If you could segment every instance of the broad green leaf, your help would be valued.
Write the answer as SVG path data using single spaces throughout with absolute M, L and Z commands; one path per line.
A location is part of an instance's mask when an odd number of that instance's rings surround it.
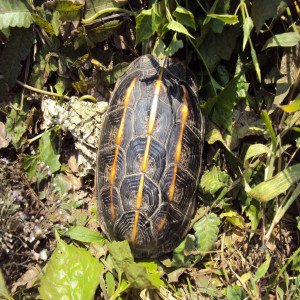
M 45 163 L 45 165 L 48 165 L 51 172 L 52 173 L 54 173 L 59 170 L 61 165 L 59 161 L 60 156 L 55 148 L 54 144 L 51 140 L 49 132 L 45 131 L 41 137 L 39 143 L 40 157 L 39 155 L 40 161 Z
M 140 43 L 142 41 L 147 39 L 151 37 L 153 33 L 152 26 L 152 9 L 147 9 L 149 10 L 142 10 L 140 14 L 136 17 L 136 45 Z
M 287 6 L 287 1 L 285 0 L 263 0 L 265 1 L 257 0 L 253 0 L 252 3 L 251 16 L 253 20 L 256 30 L 258 34 L 265 22 L 265 21 L 271 18 L 275 18 L 276 17 L 278 12 L 283 9 Z
M 53 29 L 56 36 L 58 36 L 60 32 L 59 29 L 62 23 L 62 21 L 60 19 L 60 13 L 57 11 L 55 11 L 52 16 L 51 24 Z
M 232 79 L 229 83 L 216 97 L 208 99 L 207 103 L 205 105 L 204 110 L 207 115 L 212 110 L 212 119 L 218 126 L 223 128 L 227 130 L 228 132 L 232 133 L 232 118 L 233 108 L 236 104 L 238 100 L 236 92 L 237 92 L 237 85 L 239 81 L 240 76 L 236 76 L 236 77 Z
M 32 17 L 34 21 L 37 25 L 43 29 L 48 33 L 51 35 L 53 35 L 55 34 L 52 24 L 47 21 L 38 15 L 34 14 L 32 14 Z
M 251 230 L 256 230 L 260 221 L 262 217 L 262 210 L 261 206 L 258 201 L 257 201 L 254 199 L 253 198 L 249 206 L 245 209 L 246 214 L 250 220 L 251 222 Z M 253 232 L 249 235 L 253 236 Z
M 197 285 L 197 289 L 200 293 L 200 298 L 194 298 L 198 300 L 209 299 L 214 300 L 218 299 L 222 299 L 224 297 L 219 290 L 216 283 L 212 280 L 206 275 L 198 275 L 193 279 L 195 280 Z M 220 277 L 221 276 L 224 274 L 220 273 Z
M 40 298 L 49 300 L 50 299 L 94 299 L 94 295 L 97 287 L 100 281 L 100 274 L 104 268 L 97 258 L 94 258 L 89 252 L 82 248 L 78 248 L 67 244 L 61 240 L 58 240 L 57 247 L 46 266 L 45 272 L 41 278 L 41 285 L 39 288 Z
M 272 154 L 272 153 L 271 149 L 263 144 L 254 144 L 250 146 L 247 151 L 244 159 L 245 163 L 251 158 L 255 156 L 259 156 L 259 155 L 267 153 Z
M 31 8 L 31 4 L 29 0 L 22 0 L 24 1 L 16 0 L 0 0 L 0 30 L 10 27 L 22 27 L 29 28 L 33 21 L 31 14 L 32 9 Z
M 184 240 L 175 248 L 173 252 L 173 256 L 171 266 L 176 268 L 183 267 L 189 267 L 194 263 L 195 259 L 194 255 L 191 255 L 192 252 L 196 252 L 199 253 L 195 246 L 196 237 L 192 234 L 188 234 Z M 176 275 L 176 272 L 175 274 L 172 275 Z
M 214 166 L 211 171 L 202 175 L 200 185 L 203 190 L 213 195 L 214 194 L 219 190 L 224 187 L 228 187 L 228 186 L 230 182 L 230 176 L 225 173 L 226 172 L 221 171 L 215 166 Z
M 240 33 L 238 26 L 231 26 L 227 29 L 222 31 L 222 33 L 216 33 L 209 31 L 204 40 L 200 45 L 199 50 L 207 66 L 212 73 L 217 65 L 218 66 L 221 60 L 229 61 L 235 48 L 237 39 Z M 221 21 L 215 20 L 221 23 Z
M 280 108 L 287 112 L 294 112 L 300 110 L 300 96 L 298 96 L 295 100 L 287 105 L 283 106 L 280 106 Z
M 113 264 L 119 275 L 119 278 L 124 272 L 125 266 L 125 262 L 130 264 L 134 263 L 134 259 L 131 253 L 131 252 L 128 241 L 124 241 L 120 242 L 114 241 L 111 243 L 107 241 L 106 243 L 113 262 Z
M 244 23 L 243 24 L 243 34 L 244 32 L 243 39 L 243 50 L 244 50 L 248 40 L 250 36 L 250 34 L 252 30 L 254 25 L 253 26 L 253 22 L 252 20 L 248 15 L 245 19 Z
M 105 240 L 105 238 L 98 232 L 96 232 L 88 228 L 81 226 L 70 226 L 67 231 L 62 232 L 61 235 L 69 237 L 69 238 L 83 242 L 98 244 L 103 244 Z
M 108 296 L 111 297 L 115 292 L 115 279 L 112 273 L 111 272 L 107 272 L 105 275 L 105 279 L 107 290 Z
M 266 260 L 257 270 L 255 274 L 253 280 L 256 282 L 257 281 L 265 275 L 269 267 L 271 261 L 271 257 L 270 259 Z
M 56 11 L 60 13 L 60 19 L 61 21 L 74 20 L 79 20 L 81 16 L 81 9 L 83 5 L 83 3 L 79 1 L 69 0 L 59 0 L 54 2 L 50 1 L 46 3 L 47 8 L 51 8 L 54 11 Z
M 173 11 L 173 16 L 175 17 L 178 22 L 182 24 L 190 27 L 195 30 L 196 30 L 194 16 L 190 11 L 185 8 L 181 6 L 177 6 L 174 12 Z
M 22 167 L 26 172 L 28 179 L 30 179 L 36 176 L 38 171 L 38 167 L 39 157 L 38 155 L 32 156 L 34 155 L 24 155 L 22 158 L 21 165 Z
M 293 32 L 284 33 L 275 35 L 268 39 L 264 45 L 262 49 L 262 51 L 268 48 L 273 47 L 292 47 L 298 44 L 300 40 L 300 38 L 299 33 L 297 33 L 293 31 Z
M 7 135 L 11 138 L 11 142 L 16 149 L 20 148 L 21 146 L 25 141 L 21 140 L 23 135 L 26 131 L 27 130 L 27 126 L 25 122 L 26 113 L 22 110 L 21 111 L 13 109 L 12 109 L 10 113 L 7 117 L 6 127 L 6 131 Z
M 127 68 L 129 64 L 126 62 L 121 62 L 123 63 L 116 64 L 113 68 L 112 70 L 104 71 L 101 72 L 102 75 L 104 80 L 110 85 L 115 84 L 117 80 L 124 72 Z
M 261 183 L 256 186 L 247 193 L 260 202 L 264 202 L 269 201 L 273 199 L 290 188 L 292 184 L 298 182 L 300 179 L 300 164 L 296 164 L 284 170 L 279 173 L 274 177 L 267 181 Z
M 21 66 L 20 62 L 26 59 L 26 58 L 30 52 L 31 47 L 34 41 L 33 33 L 31 29 L 17 28 L 10 28 L 10 37 L 8 42 L 1 52 L 0 61 L 0 68 L 1 72 L 4 77 L 4 80 L 8 85 L 11 89 L 14 86 L 19 75 L 21 70 Z
M 232 25 L 236 24 L 240 21 L 238 21 L 238 16 L 234 15 L 227 15 L 223 14 L 225 15 L 215 14 L 208 14 L 207 16 L 211 18 L 217 19 L 222 21 L 227 24 Z
M 159 279 L 159 274 L 157 270 L 157 266 L 153 263 L 135 263 L 129 245 L 128 241 L 124 241 L 120 242 L 113 241 L 113 243 L 107 242 L 107 246 L 110 253 L 113 264 L 119 275 L 119 281 L 122 277 L 122 274 L 125 274 L 131 288 L 132 287 L 142 289 L 146 288 L 150 289 L 154 289 L 159 288 L 159 286 L 164 283 Z
M 203 217 L 197 222 L 194 224 L 193 228 L 195 231 L 196 241 L 197 245 L 197 249 L 204 252 L 209 251 L 214 247 L 217 241 L 218 234 L 219 230 L 218 226 L 220 225 L 220 221 L 219 217 L 215 214 L 211 213 Z
M 170 22 L 167 26 L 168 29 L 171 30 L 175 31 L 176 32 L 182 33 L 192 38 L 193 38 L 193 37 L 184 26 L 180 23 L 174 20 Z
M 243 217 L 240 215 L 239 215 L 237 211 L 230 208 L 226 208 L 224 212 L 220 214 L 220 218 L 226 217 L 226 220 L 229 222 L 233 225 L 238 227 L 244 230 L 245 224 Z
M 11 297 L 9 292 L 6 286 L 6 283 L 2 273 L 2 271 L 0 268 L 0 296 L 1 296 L 6 299 L 11 300 L 13 300 L 13 298 Z
M 157 265 L 153 262 L 152 262 L 156 267 L 152 266 L 151 265 L 147 268 L 144 263 L 125 263 L 124 267 L 125 275 L 129 282 L 131 287 L 141 289 L 158 289 L 163 283 L 163 282 L 160 278 L 159 272 L 157 270 Z
M 165 50 L 165 53 L 167 57 L 170 57 L 174 55 L 178 50 L 184 46 L 182 40 L 177 40 L 177 33 L 176 31 L 169 45 Z
M 227 300 L 244 300 L 246 297 L 246 295 L 242 287 L 240 286 L 228 286 L 227 290 L 226 291 Z
M 162 58 L 166 57 L 165 50 L 165 44 L 161 38 L 157 38 L 157 39 L 154 46 L 152 51 L 152 55 L 153 55 L 161 59 L 164 59 Z

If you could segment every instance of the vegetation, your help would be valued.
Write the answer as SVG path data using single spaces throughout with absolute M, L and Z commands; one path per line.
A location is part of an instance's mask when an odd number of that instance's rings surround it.
M 77 299 L 184 299 L 295 299 L 300 297 L 300 244 L 299 240 L 300 220 L 299 214 L 300 174 L 300 109 L 299 84 L 300 74 L 299 1 L 271 0 L 138 1 L 88 0 L 0 0 L 0 214 L 0 295 L 5 298 L 71 299 L 76 294 Z M 204 100 L 202 107 L 206 120 L 204 169 L 199 188 L 199 204 L 188 235 L 172 253 L 156 259 L 134 259 L 127 242 L 108 242 L 100 232 L 93 200 L 93 174 L 81 177 L 73 138 L 62 123 L 45 125 L 45 99 L 55 99 L 56 107 L 66 107 L 75 94 L 87 103 L 107 101 L 117 79 L 131 61 L 147 52 L 160 57 L 172 56 L 179 59 L 192 69 L 198 80 L 200 93 Z

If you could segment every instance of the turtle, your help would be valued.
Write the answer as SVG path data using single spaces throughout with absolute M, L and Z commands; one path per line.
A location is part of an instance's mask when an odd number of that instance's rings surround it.
M 180 243 L 187 233 L 191 219 L 195 210 L 198 186 L 201 175 L 204 132 L 204 117 L 200 108 L 201 100 L 193 73 L 178 60 L 168 58 L 160 59 L 151 55 L 143 55 L 132 62 L 117 82 L 111 96 L 101 130 L 97 152 L 96 175 L 96 199 L 101 228 L 110 240 L 127 240 L 135 257 L 158 257 L 171 251 Z

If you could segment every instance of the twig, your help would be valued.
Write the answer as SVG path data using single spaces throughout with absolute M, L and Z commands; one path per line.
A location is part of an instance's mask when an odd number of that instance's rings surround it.
M 31 90 L 35 92 L 44 94 L 56 97 L 62 98 L 62 97 L 67 100 L 70 100 L 70 97 L 64 95 L 60 95 L 56 93 L 46 91 L 35 88 L 24 83 L 18 80 L 16 82 L 20 85 L 27 89 Z

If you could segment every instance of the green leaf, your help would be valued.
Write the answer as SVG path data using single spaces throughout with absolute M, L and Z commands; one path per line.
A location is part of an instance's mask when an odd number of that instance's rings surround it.
M 249 36 L 249 42 L 251 50 L 251 55 L 254 66 L 259 82 L 261 82 L 261 73 L 259 63 L 257 57 L 256 52 L 253 46 L 251 38 Z
M 111 258 L 113 262 L 113 264 L 119 275 L 119 278 L 124 272 L 125 266 L 125 262 L 130 264 L 134 263 L 134 259 L 131 253 L 130 247 L 128 241 L 124 241 L 120 242 L 114 241 L 111 243 L 107 241 L 106 243 L 111 256 Z
M 236 210 L 230 208 L 226 208 L 224 212 L 220 214 L 220 218 L 226 217 L 226 220 L 232 224 L 233 225 L 238 227 L 244 230 L 245 224 L 243 217 L 241 215 L 240 216 Z
M 272 154 L 272 153 L 271 149 L 263 144 L 254 144 L 250 146 L 247 151 L 244 159 L 245 163 L 252 157 L 267 153 Z
M 61 233 L 62 236 L 66 236 L 72 239 L 77 240 L 83 242 L 98 244 L 103 244 L 105 240 L 105 238 L 98 232 L 96 232 L 88 228 L 80 226 L 72 226 L 68 228 L 68 230 Z
M 40 155 L 39 157 L 40 161 L 45 163 L 45 165 L 48 165 L 51 172 L 52 173 L 54 173 L 59 170 L 61 165 L 59 161 L 60 156 L 54 146 L 54 143 L 51 141 L 49 132 L 45 131 L 41 137 L 39 144 Z
M 156 30 L 160 24 L 159 20 L 159 16 L 154 12 L 152 8 L 147 10 L 142 10 L 140 14 L 136 17 L 136 45 L 140 43 L 141 41 L 146 40 L 152 36 L 152 35 Z
M 49 1 L 47 4 L 46 2 L 47 8 L 51 8 L 54 11 L 56 11 L 60 13 L 60 19 L 61 21 L 74 20 L 79 20 L 81 16 L 81 11 L 80 11 L 83 5 L 83 3 L 79 3 L 82 1 L 66 0 L 58 0 L 56 1 Z
M 287 5 L 287 1 L 285 0 L 263 0 L 265 1 L 257 0 L 253 0 L 252 3 L 251 15 L 256 29 L 256 31 L 258 34 L 266 20 L 276 17 L 278 12 L 282 9 L 284 9 Z
M 177 33 L 176 31 L 169 45 L 165 50 L 165 53 L 167 57 L 170 57 L 174 55 L 179 49 L 184 47 L 183 42 L 182 40 L 177 40 Z
M 269 201 L 273 199 L 290 188 L 292 184 L 298 182 L 300 179 L 300 164 L 296 164 L 284 170 L 279 173 L 274 177 L 267 181 L 263 182 L 259 184 L 249 191 L 246 192 L 258 201 L 263 202 Z
M 217 241 L 218 234 L 219 230 L 218 226 L 220 225 L 220 221 L 219 217 L 215 214 L 213 213 L 209 213 L 194 224 L 193 228 L 195 231 L 197 249 L 204 252 L 209 251 L 214 248 Z
M 299 252 L 293 260 L 292 266 L 291 269 L 292 270 L 300 272 L 300 254 Z
M 58 36 L 60 32 L 59 29 L 62 23 L 62 21 L 60 19 L 60 13 L 57 11 L 55 11 L 52 16 L 51 24 L 54 32 L 56 36 Z
M 277 139 L 273 128 L 272 123 L 268 114 L 265 110 L 262 110 L 261 113 L 262 118 L 265 124 L 268 131 L 273 144 L 274 149 L 276 149 L 278 141 L 278 139 Z
M 104 71 L 101 72 L 103 78 L 107 84 L 111 85 L 115 83 L 116 83 L 117 79 L 122 75 L 127 68 L 129 64 L 126 62 L 121 62 L 123 63 L 116 64 L 113 68 L 112 70 Z
M 26 171 L 28 179 L 30 179 L 36 176 L 38 171 L 38 165 L 39 159 L 38 155 L 34 156 L 30 155 L 26 155 L 22 157 L 21 165 L 24 170 Z
M 119 281 L 124 273 L 129 283 L 129 286 L 140 289 L 148 288 L 149 289 L 154 289 L 159 288 L 159 286 L 164 283 L 159 279 L 159 275 L 156 264 L 154 262 L 146 263 L 147 262 L 139 263 L 135 263 L 129 245 L 128 241 L 124 241 L 120 242 L 113 241 L 113 243 L 107 242 L 107 246 L 110 253 L 113 264 L 119 275 Z
M 215 166 L 213 166 L 212 170 L 202 175 L 200 185 L 203 190 L 213 195 L 214 194 L 219 190 L 224 187 L 228 186 L 230 182 L 230 176 L 226 174 L 227 173 L 221 171 Z
M 33 20 L 31 16 L 31 4 L 29 0 L 8 0 L 10 1 L 4 0 L 0 0 L 0 30 L 10 27 L 22 27 L 29 28 L 30 26 L 33 22 Z
M 300 37 L 298 33 L 293 31 L 293 32 L 284 33 L 275 35 L 268 39 L 264 45 L 262 49 L 262 51 L 268 48 L 273 47 L 292 47 L 298 44 L 300 40 Z
M 94 258 L 89 252 L 82 248 L 78 248 L 67 244 L 61 240 L 58 240 L 57 247 L 46 266 L 45 272 L 41 278 L 41 285 L 39 288 L 40 298 L 49 300 L 50 299 L 94 299 L 94 295 L 97 287 L 100 281 L 100 274 L 104 268 L 97 258 Z
M 160 285 L 164 283 L 160 280 L 158 271 L 157 270 L 153 273 L 147 273 L 147 271 L 146 267 L 141 264 L 135 263 L 130 263 L 126 262 L 124 265 L 124 271 L 126 275 L 126 277 L 129 282 L 131 287 L 139 289 L 158 289 Z
M 162 58 L 166 57 L 165 50 L 165 46 L 166 48 L 165 44 L 161 38 L 157 38 L 156 42 L 155 43 L 152 51 L 152 55 L 153 55 L 161 59 L 164 59 Z
M 196 238 L 193 234 L 188 234 L 184 240 L 173 250 L 173 256 L 172 260 L 171 267 L 177 267 L 175 268 L 184 267 L 189 267 L 194 263 L 195 259 L 194 255 L 190 254 L 197 253 L 198 255 L 199 251 L 196 249 L 195 244 Z M 172 274 L 176 276 L 176 273 Z
M 18 110 L 12 109 L 10 113 L 7 117 L 6 128 L 7 135 L 11 138 L 11 142 L 16 149 L 20 148 L 24 142 L 25 141 L 21 140 L 24 133 L 26 132 L 27 128 L 26 124 L 24 120 L 26 116 L 26 113 L 22 110 Z
M 237 38 L 240 34 L 238 26 L 231 26 L 227 29 L 222 31 L 222 33 L 216 33 L 209 31 L 204 40 L 201 44 L 199 50 L 203 57 L 203 58 L 211 73 L 217 65 L 219 65 L 220 61 L 223 60 L 229 61 L 235 48 L 236 44 Z M 219 19 L 214 21 L 222 23 Z
M 244 32 L 243 39 L 243 50 L 244 50 L 248 40 L 250 36 L 250 34 L 252 30 L 254 25 L 252 19 L 248 16 L 247 16 L 243 24 L 243 34 Z
M 231 133 L 232 131 L 232 118 L 233 108 L 236 104 L 238 100 L 236 92 L 237 92 L 237 84 L 238 86 L 240 76 L 237 76 L 231 80 L 228 84 L 216 97 L 208 99 L 207 103 L 205 105 L 204 110 L 207 115 L 212 109 L 212 119 L 218 126 L 222 127 Z
M 49 22 L 38 15 L 34 14 L 32 14 L 32 17 L 34 21 L 37 25 L 43 29 L 48 33 L 51 35 L 53 35 L 55 34 L 52 24 L 50 23 Z
M 115 292 L 115 279 L 112 273 L 111 272 L 107 272 L 105 275 L 105 281 L 106 283 L 108 296 L 111 297 Z
M 192 28 L 192 29 L 196 30 L 194 15 L 188 10 L 181 6 L 177 6 L 174 12 L 173 11 L 173 16 L 175 17 L 178 22 L 182 24 Z
M 222 21 L 227 24 L 232 25 L 234 25 L 238 23 L 239 22 L 238 20 L 238 16 L 234 15 L 227 15 L 223 14 L 225 15 L 215 14 L 208 14 L 207 16 L 211 18 L 217 19 Z
M 34 41 L 33 33 L 31 29 L 17 28 L 10 28 L 10 38 L 8 42 L 1 53 L 0 58 L 0 69 L 5 81 L 11 89 L 14 86 L 19 75 L 21 70 L 21 66 L 20 62 L 26 59 L 26 58 L 30 52 L 31 47 Z
M 249 206 L 249 207 L 246 208 L 246 214 L 249 218 L 251 222 L 251 230 L 256 230 L 262 217 L 262 210 L 261 206 L 258 201 L 257 201 L 254 199 L 253 198 Z M 250 234 L 253 235 L 253 233 Z
M 1 296 L 9 300 L 13 300 L 13 298 L 11 297 L 9 292 L 6 286 L 6 283 L 2 273 L 2 271 L 0 268 L 0 296 Z
M 283 106 L 280 106 L 280 108 L 287 112 L 295 112 L 299 110 L 300 110 L 300 95 L 298 95 L 296 99 L 292 102 L 287 105 Z
M 167 29 L 172 30 L 176 32 L 182 33 L 192 38 L 194 37 L 190 34 L 189 33 L 187 29 L 180 23 L 174 20 L 173 20 L 167 25 Z
M 242 287 L 240 286 L 228 286 L 226 293 L 227 299 L 228 300 L 244 300 L 246 296 L 246 295 Z
M 271 257 L 270 259 L 266 260 L 257 270 L 253 278 L 253 280 L 256 282 L 257 281 L 265 275 L 269 267 L 271 261 Z

